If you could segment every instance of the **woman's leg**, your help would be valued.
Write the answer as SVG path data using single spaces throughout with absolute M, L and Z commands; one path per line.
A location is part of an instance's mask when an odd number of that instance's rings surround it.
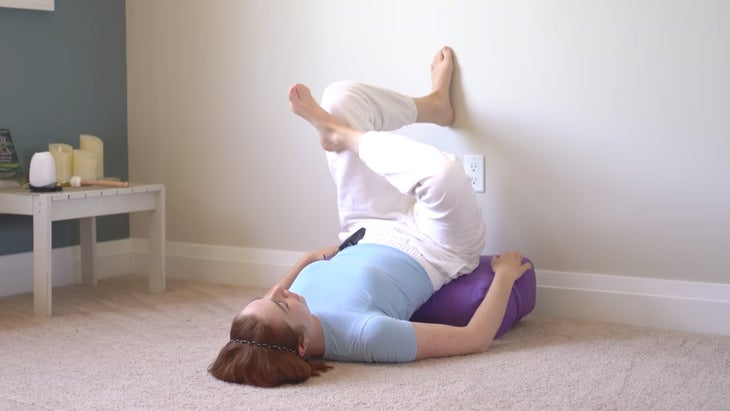
M 390 126 L 408 124 L 414 122 L 416 115 L 415 105 L 412 99 L 396 93 L 357 83 L 341 82 L 330 85 L 324 92 L 321 107 L 315 102 L 306 86 L 296 85 L 291 88 L 289 97 L 293 111 L 309 121 L 320 132 L 320 144 L 325 150 L 331 174 L 336 186 L 338 210 L 341 229 L 340 236 L 342 240 L 363 225 L 365 221 L 373 219 L 398 221 L 406 217 L 412 207 L 413 199 L 402 194 L 385 179 L 366 166 L 358 156 L 359 138 L 365 131 L 382 129 L 384 122 Z M 386 102 L 394 107 L 386 113 L 395 113 L 384 119 L 373 111 L 373 107 L 382 107 Z M 373 101 L 378 101 L 380 105 L 376 106 Z
M 412 199 L 399 193 L 389 182 L 366 166 L 359 157 L 356 146 L 353 150 L 327 151 L 326 154 L 330 171 L 337 188 L 338 211 L 342 230 L 340 236 L 344 237 L 363 225 L 364 221 L 369 219 L 400 220 L 406 216 L 411 208 Z M 363 84 L 348 82 L 339 82 L 328 86 L 323 95 L 321 103 L 323 108 L 343 123 L 358 131 L 385 130 L 395 129 L 414 122 L 416 118 L 416 107 L 412 98 L 387 90 Z
M 468 178 L 464 173 L 463 166 L 454 155 L 444 153 L 432 146 L 414 141 L 403 136 L 390 133 L 369 132 L 359 138 L 359 156 L 367 166 L 377 174 L 385 177 L 398 191 L 415 199 L 413 206 L 412 233 L 418 240 L 418 248 L 432 263 L 450 276 L 470 271 L 475 268 L 485 243 L 485 227 L 480 209 Z M 455 120 L 450 98 L 450 87 L 453 70 L 453 56 L 450 49 L 444 48 L 437 53 L 431 66 L 432 80 L 432 91 L 428 95 L 413 99 L 417 109 L 417 122 L 450 125 Z
M 445 47 L 438 51 L 431 65 L 432 89 L 430 93 L 421 97 L 409 97 L 390 90 L 358 83 L 348 82 L 333 83 L 324 93 L 322 105 L 317 104 L 308 88 L 300 83 L 290 87 L 289 95 L 291 110 L 311 123 L 320 132 L 320 142 L 325 151 L 332 152 L 349 151 L 357 153 L 359 143 L 357 136 L 367 131 L 390 131 L 415 122 L 436 124 L 446 126 L 453 123 L 454 115 L 450 99 L 450 88 L 453 71 L 453 56 L 450 48 Z
M 343 207 L 347 209 L 346 217 L 378 218 L 388 213 L 405 217 L 412 205 L 414 235 L 422 234 L 424 253 L 435 260 L 450 275 L 474 268 L 484 244 L 484 226 L 482 216 L 469 182 L 461 165 L 453 155 L 445 154 L 431 146 L 391 133 L 372 131 L 375 127 L 398 126 L 401 116 L 388 116 L 389 110 L 368 103 L 378 99 L 349 96 L 352 103 L 331 105 L 332 115 L 316 103 L 305 85 L 295 85 L 290 92 L 290 101 L 294 112 L 309 121 L 319 132 L 321 145 L 326 151 L 337 154 L 334 159 L 347 161 L 337 174 L 343 178 L 338 187 L 341 215 Z M 453 112 L 449 98 L 449 91 L 453 62 L 450 49 L 443 49 L 437 54 L 432 65 L 432 92 L 426 96 L 410 100 L 416 109 L 414 121 L 448 124 L 453 121 Z M 390 202 L 402 207 L 384 207 L 380 210 L 372 205 L 389 205 Z M 352 199 L 361 201 L 365 208 L 358 210 Z M 344 218 L 343 229 L 349 228 L 346 223 L 357 219 Z M 365 130 L 356 129 L 343 121 L 354 123 Z M 376 189 L 366 181 L 378 181 Z M 337 109 L 342 106 L 348 109 Z
M 415 122 L 427 122 L 446 126 L 454 120 L 449 97 L 450 80 L 453 69 L 453 57 L 450 48 L 443 48 L 437 52 L 431 65 L 432 87 L 430 94 L 415 98 L 389 90 L 364 84 L 351 82 L 338 82 L 327 86 L 320 105 L 342 124 L 359 131 L 371 131 L 394 130 Z M 394 188 L 388 181 L 365 165 L 359 157 L 357 145 L 344 148 L 324 137 L 321 142 L 326 151 L 330 170 L 337 188 L 339 213 L 343 238 L 359 227 L 363 220 L 373 219 L 401 221 L 409 215 L 413 205 L 413 197 L 404 195 Z M 292 87 L 290 99 L 300 100 L 309 98 L 309 91 L 302 85 Z M 297 107 L 292 102 L 292 109 L 305 118 L 321 112 L 318 108 Z
M 474 269 L 485 244 L 486 235 L 483 217 L 468 177 L 464 173 L 463 166 L 454 155 L 445 153 L 432 146 L 414 141 L 404 136 L 385 132 L 368 132 L 360 137 L 359 156 L 368 167 L 376 173 L 383 176 L 400 192 L 414 198 L 410 233 L 418 239 L 417 247 L 429 261 L 450 277 L 468 272 Z

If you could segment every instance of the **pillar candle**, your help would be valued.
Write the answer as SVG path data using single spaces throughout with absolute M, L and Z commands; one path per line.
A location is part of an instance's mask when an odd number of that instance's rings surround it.
M 77 150 L 79 149 L 73 151 L 73 175 L 81 177 L 82 180 L 93 180 L 99 178 L 97 175 L 97 162 L 95 154 L 84 150 Z
M 94 154 L 96 158 L 96 169 L 95 173 L 97 178 L 104 178 L 104 165 L 103 142 L 100 138 L 92 135 L 88 135 L 82 134 L 80 137 L 80 149 Z
M 68 182 L 72 175 L 72 169 L 73 149 L 71 145 L 59 143 L 49 144 L 49 151 L 55 160 L 56 174 L 56 179 L 58 183 Z

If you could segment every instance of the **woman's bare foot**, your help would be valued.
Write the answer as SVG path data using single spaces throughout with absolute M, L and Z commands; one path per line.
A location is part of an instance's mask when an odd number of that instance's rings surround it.
M 289 98 L 291 111 L 308 121 L 313 126 L 318 130 L 320 137 L 320 144 L 324 150 L 337 152 L 344 150 L 350 150 L 357 151 L 359 144 L 359 137 L 362 133 L 350 128 L 338 120 L 320 106 L 312 96 L 309 88 L 302 84 L 295 84 L 289 88 Z
M 421 97 L 415 99 L 418 111 L 417 122 L 426 123 L 432 123 L 444 126 L 448 126 L 454 123 L 454 113 L 450 97 L 450 87 L 454 68 L 453 53 L 451 47 L 443 47 L 436 54 L 431 65 L 432 91 L 428 95 Z

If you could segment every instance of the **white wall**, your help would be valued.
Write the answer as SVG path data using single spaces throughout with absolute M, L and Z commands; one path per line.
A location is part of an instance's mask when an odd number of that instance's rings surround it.
M 127 24 L 130 180 L 160 182 L 167 186 L 168 240 L 187 243 L 280 250 L 304 250 L 335 242 L 337 223 L 334 192 L 314 131 L 302 120 L 289 113 L 286 93 L 290 83 L 305 82 L 319 95 L 330 80 L 351 79 L 379 84 L 416 95 L 428 91 L 428 66 L 434 52 L 445 43 L 456 49 L 458 64 L 453 90 L 458 119 L 452 129 L 416 126 L 402 132 L 459 154 L 484 153 L 487 161 L 486 193 L 478 195 L 489 227 L 487 253 L 519 248 L 543 270 L 730 283 L 725 255 L 730 241 L 730 161 L 726 158 L 730 152 L 730 46 L 730 2 L 722 0 L 672 1 L 546 1 L 410 0 L 344 1 L 330 0 L 127 0 Z M 143 221 L 133 219 L 132 237 L 144 237 Z

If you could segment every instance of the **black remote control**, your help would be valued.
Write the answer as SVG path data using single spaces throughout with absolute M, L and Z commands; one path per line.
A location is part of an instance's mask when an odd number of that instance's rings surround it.
M 341 244 L 338 249 L 339 252 L 346 248 L 350 246 L 355 245 L 364 237 L 366 229 L 362 227 L 359 229 L 345 240 Z

